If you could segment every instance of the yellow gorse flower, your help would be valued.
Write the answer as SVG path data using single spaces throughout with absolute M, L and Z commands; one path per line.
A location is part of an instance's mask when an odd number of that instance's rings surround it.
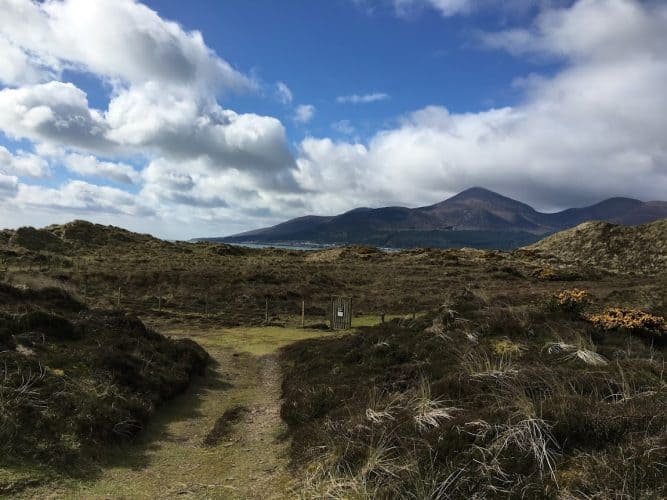
M 585 289 L 574 289 L 564 290 L 554 295 L 552 300 L 552 304 L 556 310 L 568 311 L 575 313 L 581 313 L 586 306 L 590 303 L 590 295 Z
M 637 309 L 607 308 L 603 313 L 590 315 L 587 318 L 593 325 L 603 330 L 610 330 L 625 329 L 631 331 L 644 331 L 659 335 L 667 333 L 667 320 L 661 316 L 653 315 Z
M 574 288 L 576 289 L 564 290 L 556 294 L 556 298 L 557 302 L 561 305 L 566 305 L 572 303 L 584 303 L 589 301 L 590 297 L 589 293 L 586 290 Z

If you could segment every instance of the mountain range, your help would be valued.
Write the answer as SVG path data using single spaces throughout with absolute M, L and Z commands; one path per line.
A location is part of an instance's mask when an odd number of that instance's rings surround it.
M 620 197 L 608 199 L 591 206 L 567 209 L 556 213 L 542 213 L 526 204 L 480 187 L 474 187 L 436 204 L 412 209 L 407 207 L 358 208 L 336 216 L 304 216 L 273 226 L 224 237 L 198 238 L 199 241 L 214 241 L 232 243 L 290 244 L 301 243 L 324 244 L 364 244 L 385 247 L 405 248 L 426 246 L 439 247 L 464 247 L 509 249 L 530 244 L 550 234 L 592 220 L 627 225 L 634 225 L 667 218 L 667 201 L 644 201 Z

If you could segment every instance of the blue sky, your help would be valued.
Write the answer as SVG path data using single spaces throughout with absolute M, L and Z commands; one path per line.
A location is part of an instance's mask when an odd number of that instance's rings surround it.
M 244 73 L 253 74 L 266 83 L 281 81 L 288 85 L 296 102 L 313 104 L 317 110 L 308 125 L 298 126 L 292 119 L 291 109 L 276 101 L 269 88 L 261 95 L 252 94 L 223 96 L 220 101 L 238 111 L 262 113 L 281 117 L 294 143 L 305 135 L 335 135 L 339 132 L 331 124 L 348 119 L 362 138 L 371 135 L 380 128 L 391 126 L 399 115 L 432 104 L 442 105 L 454 112 L 466 112 L 513 104 L 520 98 L 520 92 L 511 86 L 515 78 L 534 71 L 553 72 L 554 61 L 527 60 L 485 48 L 475 37 L 479 31 L 497 29 L 526 22 L 532 16 L 525 12 L 484 15 L 444 17 L 432 9 L 416 11 L 410 16 L 398 16 L 390 3 L 374 2 L 372 13 L 368 9 L 370 2 L 356 5 L 350 0 L 317 1 L 299 0 L 284 2 L 265 0 L 254 2 L 236 0 L 221 2 L 199 2 L 200 8 L 194 9 L 181 1 L 159 1 L 146 2 L 165 18 L 177 19 L 188 29 L 200 29 L 204 34 L 207 44 Z M 369 94 L 388 94 L 386 99 L 365 105 L 343 104 L 337 102 L 337 96 Z
M 39 225 L 83 218 L 174 238 L 234 233 L 308 213 L 336 213 L 360 206 L 433 204 L 472 185 L 481 185 L 547 210 L 586 205 L 611 196 L 633 196 L 644 200 L 662 198 L 667 190 L 667 98 L 663 89 L 667 76 L 667 7 L 664 2 L 629 0 L 329 0 L 256 1 L 96 0 L 2 0 L 0 27 L 0 226 Z

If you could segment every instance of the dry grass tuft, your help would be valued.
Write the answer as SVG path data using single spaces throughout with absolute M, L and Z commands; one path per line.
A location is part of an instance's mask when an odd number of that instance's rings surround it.
M 595 352 L 595 346 L 592 340 L 578 336 L 576 344 L 570 344 L 562 341 L 554 342 L 550 342 L 545 345 L 544 350 L 551 355 L 561 355 L 564 360 L 578 359 L 591 366 L 603 366 L 608 363 L 607 359 L 603 356 Z
M 462 368 L 473 378 L 484 379 L 482 378 L 501 379 L 515 376 L 519 373 L 511 356 L 492 357 L 484 351 L 473 350 L 468 352 L 461 356 L 460 361 Z
M 492 341 L 492 349 L 494 353 L 498 356 L 503 357 L 507 357 L 520 354 L 528 348 L 525 345 L 513 342 L 512 340 L 505 338 L 504 339 L 496 340 Z
M 460 408 L 450 406 L 446 406 L 446 402 L 440 399 L 436 399 L 432 398 L 430 384 L 425 378 L 421 378 L 419 384 L 417 392 L 410 402 L 410 406 L 414 409 L 414 421 L 417 427 L 420 431 L 424 431 L 430 428 L 437 428 L 442 420 L 451 420 L 454 413 L 460 411 Z
M 394 395 L 387 398 L 383 397 L 377 390 L 376 388 L 373 388 L 370 394 L 367 408 L 365 414 L 367 420 L 373 424 L 378 425 L 386 422 L 395 420 L 395 415 L 400 409 L 401 399 L 400 395 Z

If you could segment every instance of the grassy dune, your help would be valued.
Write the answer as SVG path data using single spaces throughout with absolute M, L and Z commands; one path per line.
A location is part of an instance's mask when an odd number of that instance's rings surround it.
M 666 376 L 667 324 L 660 316 L 626 314 L 624 326 L 617 327 L 617 315 L 589 313 L 599 305 L 583 291 L 571 290 L 550 297 L 538 294 L 524 298 L 495 296 L 482 290 L 466 288 L 448 295 L 442 307 L 415 320 L 396 320 L 344 337 L 303 341 L 284 348 L 282 355 L 284 373 L 282 415 L 290 428 L 292 464 L 304 472 L 301 487 L 306 497 L 319 498 L 556 498 L 664 498 L 667 493 L 664 477 L 667 472 L 667 380 Z
M 388 254 L 366 247 L 333 248 L 315 252 L 240 249 L 223 245 L 171 243 L 121 230 L 78 222 L 45 229 L 0 233 L 0 357 L 9 361 L 0 384 L 3 461 L 0 467 L 0 494 L 67 497 L 314 498 L 663 498 L 667 442 L 664 319 L 667 315 L 667 277 L 662 260 L 642 264 L 646 245 L 628 245 L 621 258 L 605 255 L 606 242 L 573 230 L 556 250 L 541 247 L 511 252 L 424 249 Z M 332 295 L 352 296 L 354 331 L 336 333 L 322 330 Z M 40 397 L 20 406 L 9 400 L 23 388 L 20 366 L 31 366 L 39 376 Z M 201 345 L 214 360 L 203 378 L 190 377 L 182 353 L 197 351 Z M 84 418 L 60 396 L 64 387 L 86 402 Z M 64 457 L 90 457 L 84 466 L 62 467 Z M 98 415 L 106 434 L 90 431 L 88 415 Z M 118 440 L 102 438 L 130 428 L 128 422 L 141 424 Z M 610 249 L 623 247 L 621 232 L 615 231 Z M 593 247 L 584 263 L 572 257 Z M 662 256 L 659 237 L 651 249 Z M 24 408 L 32 417 L 27 419 L 15 409 Z M 306 328 L 300 328 L 303 301 Z

